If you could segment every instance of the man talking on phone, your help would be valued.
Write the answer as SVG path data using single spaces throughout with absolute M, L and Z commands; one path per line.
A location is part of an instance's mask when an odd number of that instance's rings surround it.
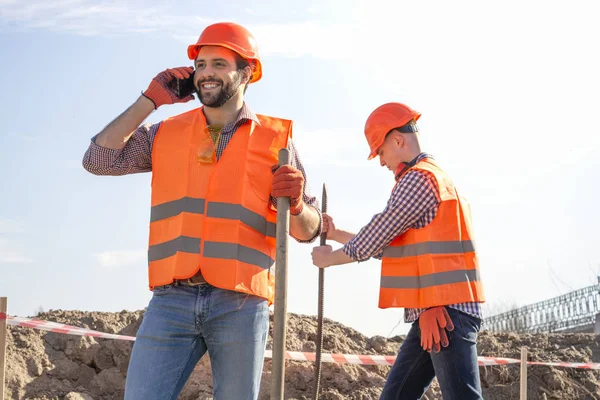
M 200 358 L 208 351 L 213 375 L 214 400 L 255 400 L 258 396 L 269 324 L 269 306 L 274 300 L 276 209 L 278 197 L 290 197 L 290 235 L 300 242 L 312 242 L 321 232 L 321 219 L 316 198 L 308 192 L 305 173 L 292 140 L 292 121 L 255 114 L 243 100 L 247 86 L 261 79 L 262 69 L 255 39 L 244 27 L 231 23 L 217 23 L 206 27 L 195 44 L 189 46 L 186 53 L 195 66 L 168 69 L 158 74 L 135 102 L 93 138 L 83 160 L 83 167 L 92 174 L 116 176 L 144 172 L 152 172 L 148 262 L 149 286 L 153 293 L 137 335 L 128 368 L 125 392 L 125 400 L 176 399 Z M 203 106 L 151 125 L 142 123 L 156 108 L 194 100 L 194 92 Z M 278 167 L 278 151 L 283 148 L 290 149 L 291 165 Z

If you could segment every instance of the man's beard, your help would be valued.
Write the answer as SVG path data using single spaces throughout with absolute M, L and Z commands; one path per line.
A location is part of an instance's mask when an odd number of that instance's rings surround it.
M 231 82 L 225 85 L 222 80 L 216 78 L 206 79 L 198 82 L 198 88 L 196 91 L 199 100 L 204 106 L 212 108 L 217 108 L 222 106 L 227 103 L 230 99 L 238 93 L 241 83 L 241 74 L 238 72 Z M 210 82 L 220 84 L 220 89 L 218 93 L 203 94 L 201 90 L 201 85 Z

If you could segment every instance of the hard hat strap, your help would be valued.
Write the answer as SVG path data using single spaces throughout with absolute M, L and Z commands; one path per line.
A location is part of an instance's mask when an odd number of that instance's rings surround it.
M 418 128 L 416 124 L 405 124 L 404 126 L 396 128 L 395 129 L 403 133 L 414 133 L 418 132 Z

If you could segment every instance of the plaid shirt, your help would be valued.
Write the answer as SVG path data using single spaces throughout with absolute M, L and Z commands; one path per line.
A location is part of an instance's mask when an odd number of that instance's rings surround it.
M 394 189 L 386 207 L 383 212 L 375 215 L 369 223 L 361 229 L 355 237 L 343 246 L 343 250 L 348 256 L 357 261 L 363 261 L 372 257 L 381 259 L 384 249 L 398 236 L 410 229 L 419 229 L 428 225 L 435 218 L 440 203 L 439 192 L 436 181 L 431 173 L 412 169 L 402 176 Z M 480 303 L 462 303 L 448 306 L 481 319 L 482 315 Z M 416 309 L 406 308 L 404 315 L 405 322 L 414 322 L 425 309 Z M 421 153 L 405 167 L 410 168 L 423 159 L 432 157 L 425 153 Z
M 123 149 L 112 149 L 101 147 L 94 142 L 97 135 L 92 138 L 90 145 L 83 157 L 83 165 L 86 170 L 97 175 L 104 175 L 119 176 L 129 174 L 148 172 L 152 171 L 152 151 L 154 140 L 161 123 L 152 124 L 145 124 L 139 127 L 127 142 Z M 221 137 L 215 150 L 218 161 L 235 132 L 242 124 L 252 121 L 261 125 L 255 113 L 244 103 L 242 108 L 235 121 L 223 127 L 221 131 Z M 316 197 L 311 195 L 305 171 L 293 142 L 290 138 L 287 145 L 290 151 L 291 165 L 302 172 L 305 180 L 303 199 L 305 204 L 316 209 L 321 219 L 320 205 Z M 322 223 L 317 233 L 311 240 L 304 241 L 294 237 L 299 243 L 311 243 L 320 235 Z M 271 197 L 271 204 L 276 208 L 278 199 Z

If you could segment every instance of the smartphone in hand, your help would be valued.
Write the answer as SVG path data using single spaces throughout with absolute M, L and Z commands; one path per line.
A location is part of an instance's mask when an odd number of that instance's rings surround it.
M 179 98 L 184 98 L 195 92 L 195 88 L 193 80 L 195 75 L 192 73 L 188 78 L 182 79 L 174 78 L 169 84 L 172 88 Z

